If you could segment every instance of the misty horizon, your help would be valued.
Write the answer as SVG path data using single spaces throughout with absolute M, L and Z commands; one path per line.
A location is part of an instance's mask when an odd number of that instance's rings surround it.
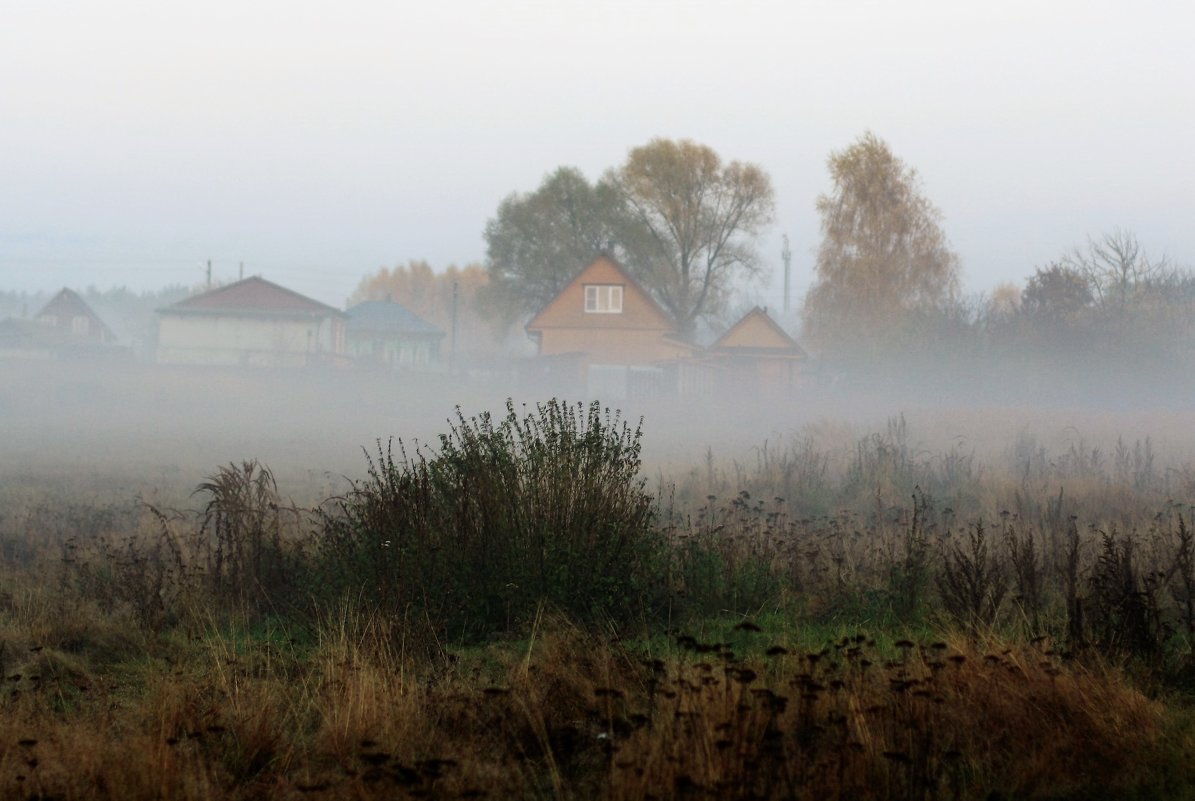
M 815 278 L 814 257 L 823 235 L 815 200 L 833 189 L 826 160 L 871 130 L 916 174 L 959 264 L 960 289 L 971 300 L 1008 283 L 1024 289 L 1038 270 L 1112 232 L 1131 232 L 1151 256 L 1186 271 L 1195 248 L 1192 164 L 1181 158 L 1195 113 L 1183 102 L 1195 57 L 1179 38 L 1191 11 L 1174 3 L 1134 9 L 1108 5 L 1011 3 L 980 11 L 943 3 L 788 6 L 770 2 L 718 3 L 495 5 L 478 1 L 412 11 L 369 2 L 346 10 L 315 2 L 245 6 L 222 2 L 191 10 L 146 9 L 124 0 L 99 10 L 77 2 L 62 16 L 33 3 L 17 3 L 0 38 L 0 93 L 9 112 L 0 134 L 5 192 L 0 193 L 0 289 L 12 318 L 37 313 L 21 304 L 64 288 L 125 288 L 146 297 L 170 287 L 201 288 L 219 284 L 254 274 L 339 309 L 380 270 L 424 259 L 436 270 L 487 262 L 483 231 L 510 195 L 531 193 L 556 168 L 572 165 L 593 182 L 655 137 L 691 140 L 766 171 L 776 191 L 773 222 L 752 242 L 759 256 L 760 277 L 736 281 L 725 314 L 700 335 L 703 344 L 755 303 L 768 308 L 792 336 L 802 337 L 797 313 Z M 1012 324 L 969 300 L 948 325 L 913 332 L 908 352 L 878 371 L 812 375 L 807 395 L 742 435 L 754 443 L 762 430 L 796 431 L 820 414 L 870 428 L 897 413 L 948 407 L 1016 408 L 1012 416 L 1110 414 L 1136 430 L 1130 411 L 1186 410 L 1185 340 L 1167 328 L 1147 331 L 1110 356 L 1121 332 L 1156 316 L 1147 308 L 1122 319 L 1104 314 L 1064 334 Z M 138 361 L 120 368 L 172 399 L 174 393 L 151 368 L 157 317 L 148 300 L 130 312 L 100 311 Z M 9 395 L 0 418 L 13 433 L 34 431 L 18 413 L 40 414 L 47 431 L 73 431 L 70 370 L 52 380 L 66 385 L 43 406 L 13 395 L 27 368 L 8 361 Z M 432 397 L 415 428 L 425 432 L 472 392 L 459 385 L 462 397 Z M 382 416 L 352 432 L 352 449 L 399 431 Z M 784 314 L 781 237 L 792 242 L 792 288 Z M 486 406 L 520 391 L 500 381 L 485 386 Z M 145 432 L 117 415 L 110 430 L 136 436 Z M 275 378 L 218 373 L 233 385 Z M 329 402 L 330 418 L 352 412 Z M 529 346 L 516 325 L 510 341 Z
M 593 179 L 652 137 L 690 138 L 769 171 L 777 187 L 777 221 L 759 244 L 765 279 L 743 289 L 753 301 L 780 307 L 780 236 L 792 239 L 794 297 L 807 290 L 819 235 L 814 200 L 828 188 L 825 159 L 866 130 L 876 131 L 921 175 L 927 196 L 943 211 L 945 232 L 962 259 L 963 289 L 972 293 L 1023 280 L 1067 249 L 1114 229 L 1133 230 L 1152 253 L 1190 260 L 1191 166 L 1181 159 L 1193 113 L 1181 101 L 1194 57 L 1176 37 L 1189 10 L 1169 3 L 1138 9 L 1019 3 L 983 11 L 933 3 L 791 8 L 761 1 L 734 7 L 614 4 L 495 7 L 479 2 L 409 13 L 374 4 L 336 13 L 318 3 L 247 8 L 218 4 L 183 15 L 116 6 L 53 17 L 36 4 L 18 3 L 0 37 L 0 91 L 9 110 L 0 145 L 9 155 L 0 202 L 0 280 L 12 290 L 126 286 L 136 291 L 202 282 L 207 258 L 221 281 L 235 277 L 238 265 L 339 307 L 365 275 L 415 258 L 441 268 L 483 261 L 482 228 L 509 193 L 531 191 L 552 169 L 573 164 Z

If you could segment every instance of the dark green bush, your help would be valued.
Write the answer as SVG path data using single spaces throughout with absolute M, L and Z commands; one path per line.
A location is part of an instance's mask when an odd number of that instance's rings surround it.
M 466 418 L 460 412 L 435 449 L 419 448 L 412 453 L 379 443 L 377 459 L 369 458 L 368 478 L 323 509 L 317 538 L 326 591 L 357 596 L 385 611 L 423 622 L 454 638 L 470 638 L 509 628 L 529 618 L 545 603 L 585 622 L 600 619 L 625 620 L 643 613 L 658 590 L 662 541 L 653 524 L 652 500 L 639 476 L 641 432 L 595 402 L 587 408 L 552 400 L 520 415 L 508 400 L 506 417 L 496 422 L 487 414 Z

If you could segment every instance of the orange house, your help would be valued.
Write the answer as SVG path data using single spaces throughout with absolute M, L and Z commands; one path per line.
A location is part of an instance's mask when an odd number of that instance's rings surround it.
M 541 364 L 555 364 L 559 374 L 586 381 L 590 388 L 611 388 L 615 395 L 635 392 L 629 386 L 653 373 L 661 381 L 658 368 L 692 357 L 698 348 L 679 339 L 675 322 L 623 268 L 608 256 L 599 256 L 585 268 L 525 326 L 528 334 L 536 343 Z
M 650 365 L 688 357 L 696 348 L 677 337 L 677 326 L 671 318 L 625 270 L 609 257 L 599 256 L 583 270 L 527 324 L 526 331 L 537 343 L 540 356 L 576 355 L 586 364 Z
M 807 357 L 805 351 L 762 309 L 756 306 L 720 337 L 709 349 L 708 358 L 728 380 L 721 382 L 723 386 L 734 386 L 737 393 L 752 393 L 774 397 L 790 395 L 796 387 L 800 365 Z

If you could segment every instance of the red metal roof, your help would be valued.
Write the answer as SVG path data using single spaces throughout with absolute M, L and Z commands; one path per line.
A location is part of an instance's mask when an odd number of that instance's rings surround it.
M 291 313 L 325 315 L 329 314 L 344 315 L 339 310 L 259 277 L 255 276 L 185 299 L 161 311 L 220 313 L 227 312 L 282 314 Z

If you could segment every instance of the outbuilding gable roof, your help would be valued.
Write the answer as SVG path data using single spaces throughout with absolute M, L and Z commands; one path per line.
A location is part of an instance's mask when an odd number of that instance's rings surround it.
M 807 356 L 805 352 L 791 336 L 763 309 L 756 306 L 722 335 L 709 349 L 714 352 L 750 354 L 766 354 L 798 358 Z

